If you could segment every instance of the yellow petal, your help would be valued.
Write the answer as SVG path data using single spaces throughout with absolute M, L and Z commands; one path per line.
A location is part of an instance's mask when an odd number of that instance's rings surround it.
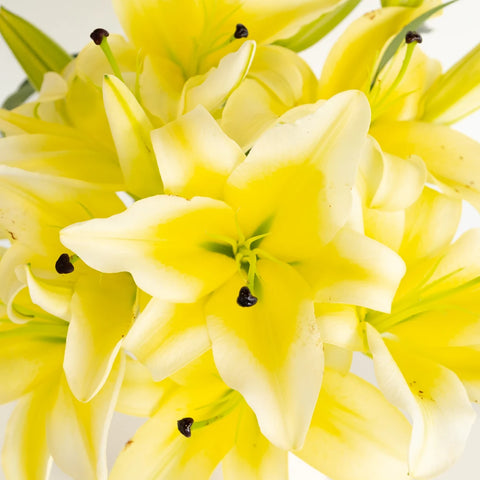
M 295 106 L 316 101 L 317 80 L 307 63 L 300 57 L 288 49 L 276 46 L 258 47 L 246 80 L 233 92 L 227 101 L 222 114 L 221 125 L 225 132 L 245 149 L 250 147 L 266 129 L 273 125 L 281 115 Z
M 94 215 L 107 215 L 120 211 L 123 204 L 113 192 L 108 193 L 96 188 L 90 184 L 78 180 L 68 179 L 30 172 L 16 168 L 3 165 L 0 168 L 0 222 L 4 228 L 11 232 L 12 239 L 20 241 L 38 250 L 53 237 L 58 237 L 58 229 L 73 222 L 90 218 Z
M 233 259 L 225 255 L 208 250 L 209 245 L 224 237 L 237 238 L 233 210 L 222 202 L 202 197 L 196 197 L 189 201 L 179 197 L 165 196 L 151 197 L 137 202 L 123 213 L 106 219 L 97 219 L 68 227 L 61 232 L 62 243 L 74 251 L 91 267 L 106 273 L 129 271 L 141 289 L 153 296 L 175 302 L 192 302 L 218 287 L 236 271 L 236 265 Z
M 143 65 L 143 69 L 139 78 L 139 83 L 141 102 L 145 109 L 158 118 L 161 123 L 165 124 L 176 119 L 180 109 L 180 101 L 185 81 L 183 74 L 179 66 L 170 59 L 161 57 L 148 55 L 145 59 Z
M 214 198 L 221 198 L 228 177 L 237 164 L 243 161 L 245 157 L 239 146 L 224 133 L 213 118 L 202 106 L 198 106 L 192 111 L 152 133 L 152 141 L 166 193 L 190 198 L 196 195 L 208 196 Z
M 475 414 L 463 385 L 455 374 L 444 367 L 405 348 L 395 339 L 382 338 L 374 328 L 367 324 L 367 333 L 369 345 L 374 360 L 376 376 L 380 387 L 389 401 L 406 412 L 412 419 L 413 427 L 409 458 L 410 472 L 414 478 L 429 478 L 439 474 L 453 464 L 462 453 L 470 430 L 475 418 Z
M 71 307 L 71 316 L 66 345 L 64 364 L 65 375 L 72 393 L 81 401 L 85 402 L 95 396 L 102 387 L 108 376 L 123 341 L 133 321 L 136 296 L 136 287 L 130 275 L 125 273 L 113 274 L 105 274 L 92 271 L 81 276 L 75 286 Z
M 185 84 L 180 105 L 180 112 L 183 113 L 189 112 L 199 105 L 203 105 L 212 115 L 216 116 L 230 94 L 234 90 L 238 87 L 247 74 L 253 59 L 256 47 L 255 42 L 247 41 L 240 48 L 237 52 L 229 54 L 222 59 L 216 68 L 212 68 L 209 72 L 201 76 L 195 76 L 188 80 Z
M 415 308 L 418 301 L 419 307 L 414 316 L 390 329 L 398 337 L 412 345 L 437 348 L 463 346 L 472 346 L 480 344 L 480 326 L 478 320 L 480 313 L 477 297 L 479 289 L 480 265 L 480 229 L 473 229 L 468 231 L 438 257 L 422 263 L 408 272 L 401 287 L 397 300 L 401 306 L 410 298 L 406 306 Z M 423 300 L 425 306 L 419 300 Z
M 266 480 L 272 479 L 279 480 L 288 480 L 288 467 L 287 452 L 279 449 L 270 443 L 261 433 L 255 415 L 245 404 L 240 414 L 240 419 L 235 441 L 235 445 L 222 462 L 223 477 L 227 480 L 243 480 L 247 479 Z
M 360 323 L 356 312 L 356 308 L 348 305 L 344 305 L 321 303 L 315 303 L 315 312 L 320 331 L 320 336 L 325 343 L 334 345 L 345 349 L 354 350 L 363 350 L 362 332 L 360 327 Z
M 403 238 L 399 252 L 406 263 L 414 265 L 424 258 L 436 256 L 450 244 L 456 233 L 462 210 L 461 200 L 449 197 L 429 188 L 425 188 L 419 200 L 406 211 L 405 225 Z
M 77 480 L 107 480 L 106 448 L 108 428 L 110 424 L 123 375 L 125 359 L 120 355 L 106 383 L 98 395 L 88 403 L 81 403 L 74 397 L 69 389 L 65 378 L 61 378 L 52 411 L 47 419 L 47 439 L 50 450 L 56 464 L 68 475 Z
M 478 159 L 480 155 L 480 144 L 466 136 L 445 126 L 431 124 L 423 122 L 377 122 L 372 128 L 371 133 L 379 142 L 383 150 L 404 158 L 414 155 L 419 156 L 425 163 L 430 173 L 449 188 L 448 193 L 473 202 L 478 206 L 480 205 L 480 169 L 478 165 Z
M 117 161 L 111 153 L 92 149 L 83 142 L 66 137 L 43 134 L 31 134 L 27 136 L 18 135 L 5 138 L 0 141 L 0 155 L 2 159 L 2 164 L 34 172 L 77 179 L 96 184 L 102 184 L 115 192 L 120 189 L 123 181 Z
M 126 359 L 126 368 L 118 400 L 115 409 L 124 414 L 143 417 L 151 417 L 157 409 L 163 396 L 167 394 L 172 383 L 170 380 L 162 382 L 154 382 L 148 369 L 139 362 L 127 356 Z
M 394 7 L 379 9 L 365 14 L 349 26 L 333 47 L 325 63 L 320 80 L 320 98 L 328 98 L 339 92 L 350 89 L 359 89 L 366 92 L 369 88 L 374 73 L 374 69 L 380 53 L 386 42 L 404 26 L 421 13 L 420 9 Z M 357 64 L 361 58 L 362 68 L 351 68 Z
M 123 28 L 136 46 L 147 52 L 172 59 L 183 69 L 185 78 L 202 73 L 241 41 L 234 39 L 235 25 L 239 23 L 245 24 L 249 31 L 249 37 L 259 43 L 271 43 L 277 39 L 291 37 L 304 25 L 309 23 L 322 14 L 334 9 L 340 2 L 339 0 L 284 0 L 276 2 L 259 2 L 255 0 L 238 1 L 218 3 L 210 0 L 201 3 L 191 0 L 177 0 L 174 6 L 168 2 L 160 2 L 153 0 L 142 0 L 134 3 L 124 0 L 114 0 L 114 6 Z
M 405 228 L 405 211 L 396 211 L 392 212 L 375 209 L 364 208 L 363 215 L 364 232 L 366 236 L 381 243 L 395 251 L 398 251 L 402 242 Z
M 3 471 L 7 480 L 45 480 L 48 476 L 51 461 L 46 438 L 46 412 L 50 399 L 47 391 L 42 388 L 21 398 L 17 404 L 8 422 L 2 449 L 2 463 Z
M 155 480 L 208 480 L 216 466 L 233 445 L 238 415 L 236 411 L 198 430 L 193 430 L 191 438 L 186 438 L 177 430 L 177 421 L 188 416 L 201 421 L 212 417 L 219 413 L 214 403 L 210 402 L 219 398 L 218 393 L 205 395 L 202 389 L 178 388 L 166 396 L 157 413 L 138 429 L 136 433 L 117 459 L 110 476 L 110 480 L 149 480 L 155 478 Z M 196 403 L 205 406 L 199 410 L 194 407 Z
M 403 210 L 415 202 L 421 194 L 427 177 L 426 167 L 421 159 L 415 156 L 403 159 L 390 154 L 383 154 L 378 145 L 374 140 L 370 138 L 369 147 L 362 158 L 360 166 L 360 171 L 365 183 L 367 196 L 367 207 L 390 211 Z
M 138 360 L 148 367 L 156 381 L 160 381 L 174 373 L 210 349 L 210 341 L 206 327 L 206 321 L 203 309 L 203 301 L 192 304 L 174 304 L 153 298 L 136 320 L 125 341 L 125 348 L 133 353 Z
M 0 353 L 1 357 L 0 366 L 0 376 L 3 387 L 0 392 L 0 403 L 6 403 L 16 399 L 42 384 L 57 373 L 61 365 L 64 348 L 63 340 L 66 334 L 66 327 L 61 325 L 37 325 L 33 322 L 26 325 L 19 326 L 0 332 Z
M 285 261 L 293 261 L 308 255 L 318 247 L 318 242 L 328 242 L 346 222 L 352 205 L 352 189 L 359 159 L 359 153 L 364 144 L 369 123 L 369 109 L 367 99 L 359 92 L 345 92 L 319 106 L 314 113 L 292 123 L 277 125 L 265 133 L 255 145 L 245 161 L 233 172 L 228 181 L 225 195 L 228 203 L 237 211 L 238 220 L 247 238 L 255 234 L 271 232 L 262 242 L 262 248 Z
M 105 108 L 120 163 L 125 180 L 127 190 L 140 198 L 162 193 L 163 187 L 150 139 L 150 133 L 153 129 L 151 122 L 133 94 L 124 83 L 114 76 L 106 76 L 103 85 L 103 93 Z
M 39 306 L 47 312 L 66 321 L 70 321 L 70 304 L 72 299 L 73 291 L 69 286 L 61 285 L 57 283 L 49 282 L 38 278 L 34 275 L 30 266 L 25 266 L 26 278 L 29 292 L 32 302 Z
M 47 72 L 44 76 L 38 99 L 39 102 L 45 102 L 54 101 L 65 98 L 68 90 L 68 86 L 66 82 L 62 76 L 55 72 Z
M 262 259 L 258 264 L 258 304 L 248 308 L 239 306 L 236 301 L 240 289 L 246 282 L 238 275 L 214 293 L 206 306 L 207 323 L 216 365 L 225 383 L 241 393 L 257 416 L 262 433 L 275 445 L 286 450 L 299 448 L 303 443 L 320 388 L 323 366 L 323 352 L 315 319 L 310 289 L 291 266 Z
M 429 122 L 448 124 L 454 123 L 458 121 L 472 113 L 480 107 L 480 44 L 474 48 L 446 72 L 443 74 L 426 94 L 425 99 L 425 111 L 422 120 Z
M 300 458 L 330 477 L 339 480 L 383 480 L 387 478 L 394 480 L 409 480 L 407 463 L 409 438 L 411 429 L 407 421 L 399 411 L 389 403 L 377 389 L 362 379 L 350 373 L 342 375 L 330 369 L 326 369 L 321 391 L 304 448 L 296 453 Z
M 337 235 L 334 240 L 321 249 L 316 256 L 298 263 L 296 267 L 313 288 L 318 302 L 351 304 L 388 312 L 390 311 L 392 301 L 401 279 L 405 273 L 405 264 L 397 254 L 383 245 L 348 228 L 344 228 Z M 356 249 L 351 249 L 354 244 Z

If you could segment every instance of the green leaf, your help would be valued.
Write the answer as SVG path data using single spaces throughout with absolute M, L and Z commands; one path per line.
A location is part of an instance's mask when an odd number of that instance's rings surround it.
M 299 52 L 315 44 L 332 30 L 359 4 L 361 0 L 348 0 L 330 12 L 323 15 L 309 24 L 301 28 L 297 34 L 287 39 L 278 40 L 274 44 L 282 46 L 294 51 Z
M 425 12 L 413 20 L 408 24 L 396 35 L 388 46 L 383 55 L 370 85 L 370 89 L 372 89 L 380 73 L 394 55 L 405 40 L 405 37 L 408 31 L 415 31 L 429 18 L 438 11 L 454 3 L 459 0 L 452 0 L 444 4 L 439 5 Z
M 32 85 L 28 79 L 21 83 L 17 90 L 6 99 L 1 107 L 8 110 L 11 110 L 19 106 L 25 102 L 35 91 L 34 87 Z
M 381 3 L 382 7 L 396 6 L 405 7 L 417 7 L 423 4 L 423 0 L 381 0 Z
M 27 75 L 31 83 L 36 90 L 40 89 L 43 79 L 44 74 L 49 71 L 61 73 L 64 68 L 71 60 L 71 56 L 66 52 L 54 41 L 34 26 L 22 18 L 14 14 L 3 7 L 0 7 L 0 32 L 8 45 Z

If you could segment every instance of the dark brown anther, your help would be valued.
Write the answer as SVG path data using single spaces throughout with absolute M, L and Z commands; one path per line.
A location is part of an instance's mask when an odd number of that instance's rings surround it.
M 59 257 L 55 264 L 55 268 L 58 273 L 61 274 L 68 274 L 73 272 L 74 270 L 74 265 L 73 265 L 70 260 L 70 256 L 66 253 L 62 253 Z
M 240 289 L 237 299 L 237 304 L 242 307 L 250 307 L 254 306 L 257 302 L 258 298 L 253 295 L 252 294 L 250 290 L 247 286 L 245 286 Z
M 194 422 L 194 419 L 190 417 L 186 417 L 182 419 L 177 421 L 177 427 L 180 433 L 186 437 L 189 438 L 191 437 L 191 428 Z
M 234 35 L 234 38 L 238 39 L 243 38 L 247 38 L 249 34 L 248 29 L 242 24 L 238 24 L 237 23 L 236 28 Z
M 405 38 L 405 42 L 408 44 L 415 42 L 420 44 L 423 40 L 421 35 L 418 32 L 414 31 L 408 31 Z
M 93 40 L 96 45 L 101 45 L 102 42 L 104 38 L 109 36 L 109 32 L 106 30 L 102 28 L 97 28 L 90 34 L 90 38 Z

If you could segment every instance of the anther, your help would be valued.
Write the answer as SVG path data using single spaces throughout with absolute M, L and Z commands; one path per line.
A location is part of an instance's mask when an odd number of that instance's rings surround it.
M 180 433 L 186 437 L 189 438 L 191 437 L 191 428 L 194 422 L 194 419 L 190 417 L 186 417 L 177 421 L 177 427 Z
M 247 38 L 249 34 L 248 30 L 245 25 L 239 23 L 239 24 L 236 25 L 236 29 L 234 34 L 234 38 L 238 39 L 243 38 Z
M 64 253 L 60 255 L 55 264 L 55 268 L 58 273 L 61 274 L 68 274 L 73 272 L 74 270 L 74 266 L 71 262 L 70 256 L 66 253 Z
M 90 38 L 93 40 L 96 45 L 101 45 L 103 41 L 104 38 L 109 36 L 109 32 L 106 30 L 102 28 L 97 28 L 90 34 Z
M 414 31 L 408 31 L 405 37 L 405 41 L 408 45 L 414 42 L 421 44 L 423 40 L 421 35 L 418 32 Z
M 247 286 L 245 286 L 240 289 L 237 299 L 237 304 L 242 307 L 249 307 L 253 306 L 257 303 L 258 299 L 258 298 L 253 295 L 250 290 Z

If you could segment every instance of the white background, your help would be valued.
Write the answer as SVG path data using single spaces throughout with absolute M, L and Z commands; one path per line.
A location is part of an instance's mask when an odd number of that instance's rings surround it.
M 94 28 L 102 27 L 112 32 L 120 32 L 121 28 L 114 14 L 109 0 L 2 0 L 3 6 L 30 20 L 60 43 L 69 52 L 78 52 L 89 40 L 89 34 Z M 430 56 L 440 59 L 446 68 L 480 42 L 480 0 L 461 0 L 448 8 L 448 13 L 429 22 L 432 31 L 424 36 L 423 48 Z M 461 460 L 448 472 L 437 479 L 441 480 L 480 480 L 480 421 L 477 421 L 465 453 Z M 3 41 L 0 38 L 0 101 L 13 92 L 25 77 Z M 117 414 L 110 436 L 109 453 L 110 464 L 138 425 L 138 420 Z M 328 50 L 343 28 L 331 34 L 318 45 L 302 53 L 318 75 Z M 321 480 L 326 478 L 292 456 L 290 464 L 291 480 Z M 456 128 L 480 141 L 480 113 L 478 113 L 456 125 Z M 370 362 L 363 358 L 356 356 L 353 370 L 374 383 Z M 461 230 L 480 225 L 478 215 L 468 205 L 462 221 Z M 349 18 L 353 19 L 365 12 L 378 7 L 380 0 L 363 0 Z M 2 438 L 5 425 L 12 408 L 9 404 L 0 408 L 0 439 Z M 51 480 L 67 480 L 67 476 L 55 469 Z M 5 479 L 0 471 L 0 480 Z

